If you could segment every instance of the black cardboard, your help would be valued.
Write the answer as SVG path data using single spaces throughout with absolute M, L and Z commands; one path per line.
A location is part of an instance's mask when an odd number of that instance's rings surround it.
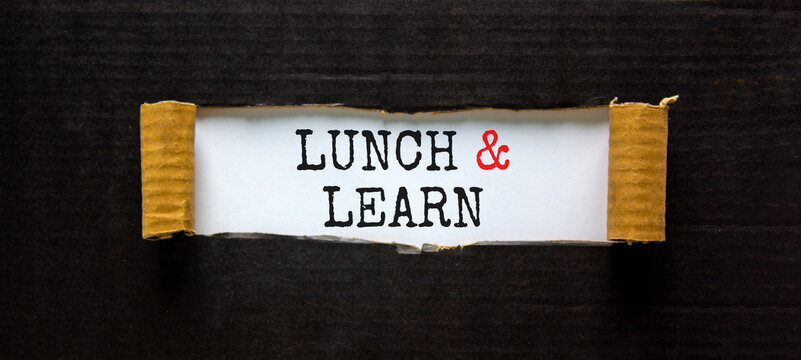
M 11 358 L 300 357 L 460 358 L 511 357 L 685 358 L 690 357 L 797 357 L 801 348 L 801 185 L 801 18 L 798 5 L 764 2 L 427 2 L 422 4 L 324 1 L 307 4 L 234 2 L 223 4 L 130 3 L 38 3 L 25 1 L 3 4 L 1 72 L 3 236 L 0 246 L 0 355 Z M 612 98 L 653 103 L 673 93 L 683 97 L 670 111 L 667 188 L 667 243 L 642 246 L 482 246 L 416 255 L 399 255 L 394 247 L 370 244 L 341 244 L 274 237 L 255 238 L 191 237 L 156 243 L 141 241 L 138 112 L 140 103 L 176 99 L 207 105 L 336 103 L 395 111 L 444 110 L 470 107 L 549 108 L 606 104 Z

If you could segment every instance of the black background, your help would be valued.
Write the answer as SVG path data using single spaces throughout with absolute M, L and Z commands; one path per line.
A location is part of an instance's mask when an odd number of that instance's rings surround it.
M 191 5 L 168 2 L 123 4 L 19 1 L 2 4 L 2 207 L 0 344 L 3 357 L 275 357 L 504 357 L 531 355 L 590 358 L 663 357 L 801 356 L 801 33 L 801 13 L 796 5 L 759 2 L 608 2 L 442 1 L 426 2 L 316 1 L 305 5 L 241 1 L 223 5 L 204 0 Z M 623 101 L 657 102 L 676 93 L 682 98 L 671 107 L 667 194 L 667 243 L 641 246 L 485 246 L 416 255 L 398 255 L 392 246 L 329 243 L 268 237 L 244 239 L 194 237 L 151 243 L 141 239 L 139 104 L 168 99 L 211 105 L 330 103 L 403 111 L 480 107 L 543 108 L 603 104 L 616 95 Z

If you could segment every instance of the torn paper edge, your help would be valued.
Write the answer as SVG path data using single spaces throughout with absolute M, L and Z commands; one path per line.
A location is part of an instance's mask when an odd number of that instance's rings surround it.
M 631 102 L 617 104 L 615 97 L 610 104 L 609 193 L 607 207 L 607 241 L 590 241 L 595 244 L 626 242 L 664 241 L 668 104 L 675 102 L 678 96 L 662 99 L 659 105 Z M 194 234 L 194 129 L 196 105 L 177 101 L 163 101 L 151 104 L 145 103 L 140 108 L 140 132 L 142 155 L 142 237 L 149 240 L 166 239 L 177 233 Z M 417 114 L 437 114 L 478 110 L 523 111 L 561 111 L 597 108 L 603 106 L 552 109 L 504 109 L 487 107 L 412 113 Z M 478 242 L 461 246 L 560 243 L 577 244 L 591 242 L 579 240 L 546 240 L 548 241 Z M 356 108 L 333 104 L 310 104 L 282 106 L 259 105 L 251 107 L 272 108 L 330 107 L 393 114 L 384 110 Z M 344 242 L 381 242 L 369 240 L 340 238 L 332 236 L 294 236 L 298 238 Z M 421 249 L 447 249 L 434 244 L 424 244 Z

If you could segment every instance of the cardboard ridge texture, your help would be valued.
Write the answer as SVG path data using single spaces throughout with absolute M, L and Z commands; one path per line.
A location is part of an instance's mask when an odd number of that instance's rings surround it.
M 634 242 L 665 241 L 665 212 L 668 115 L 668 104 L 676 101 L 678 96 L 663 99 L 657 106 L 643 103 L 616 103 L 617 97 L 610 104 L 609 118 L 610 122 L 607 215 L 607 240 Z M 141 105 L 140 112 L 142 183 L 142 238 L 150 240 L 166 239 L 177 233 L 194 234 L 194 140 L 196 105 L 177 101 L 163 101 L 158 103 Z
M 174 101 L 164 101 L 140 106 L 141 167 L 142 183 L 142 235 L 144 239 L 157 240 L 169 238 L 176 233 L 194 233 L 194 142 L 196 105 Z
M 607 217 L 607 240 L 623 240 L 631 242 L 665 241 L 666 162 L 667 158 L 668 104 L 676 101 L 678 96 L 663 99 L 657 106 L 641 103 L 630 103 L 616 104 L 617 97 L 610 104 L 610 124 Z

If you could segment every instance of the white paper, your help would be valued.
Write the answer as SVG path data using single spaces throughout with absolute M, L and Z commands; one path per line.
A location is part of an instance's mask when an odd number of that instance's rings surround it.
M 197 112 L 195 145 L 196 229 L 201 234 L 228 232 L 254 232 L 293 235 L 329 235 L 419 246 L 425 243 L 452 246 L 484 241 L 585 240 L 603 242 L 606 238 L 607 183 L 609 129 L 607 108 L 540 111 L 477 110 L 436 114 L 385 114 L 375 111 L 325 107 L 256 108 L 199 108 Z M 446 227 L 441 224 L 437 210 L 429 211 L 432 227 L 388 227 L 395 215 L 396 196 L 400 187 L 407 188 L 413 223 L 423 223 L 423 187 L 442 187 L 446 193 L 445 216 L 452 222 Z M 354 163 L 349 170 L 337 170 L 331 162 L 331 136 L 327 130 L 359 130 L 354 137 Z M 509 150 L 499 156 L 499 162 L 510 161 L 507 169 L 482 170 L 477 163 L 476 154 L 486 146 L 482 137 L 486 130 L 495 130 L 499 135 L 493 151 L 506 144 Z M 443 131 L 455 131 L 452 147 L 455 170 L 429 171 L 431 142 L 425 131 L 439 131 L 435 138 L 437 147 L 446 147 L 448 143 Z M 388 130 L 388 170 L 382 170 L 373 153 L 374 171 L 364 171 L 366 148 L 362 130 L 372 131 L 383 153 L 383 139 L 377 131 Z M 367 195 L 365 202 L 376 199 L 376 215 L 366 211 L 366 221 L 377 221 L 381 211 L 386 216 L 382 227 L 357 227 L 360 217 L 360 198 L 355 188 L 382 187 L 386 201 Z M 465 206 L 463 217 L 466 227 L 455 227 L 459 214 L 454 187 L 464 188 L 470 206 L 475 206 L 474 195 L 468 188 L 479 187 L 479 227 L 475 225 Z M 408 137 L 403 140 L 401 157 L 408 164 L 420 150 L 422 156 L 419 166 L 407 171 L 400 167 L 395 154 L 397 135 L 404 130 L 421 130 L 421 147 Z M 325 154 L 326 168 L 316 171 L 296 169 L 301 162 L 301 136 L 296 134 L 296 129 L 310 129 L 314 133 L 307 136 L 308 163 L 319 164 L 321 154 Z M 353 223 L 350 227 L 327 227 L 323 224 L 329 220 L 329 193 L 322 190 L 326 186 L 337 186 L 342 189 L 334 194 L 335 219 L 346 220 L 348 211 L 352 211 Z M 341 132 L 337 138 L 338 159 L 342 164 L 348 161 L 348 137 Z M 438 153 L 436 162 L 442 169 L 448 164 L 447 153 Z M 486 151 L 481 161 L 492 163 Z M 430 203 L 439 200 L 436 193 L 432 193 Z M 409 217 L 400 217 L 400 224 L 405 225 Z

